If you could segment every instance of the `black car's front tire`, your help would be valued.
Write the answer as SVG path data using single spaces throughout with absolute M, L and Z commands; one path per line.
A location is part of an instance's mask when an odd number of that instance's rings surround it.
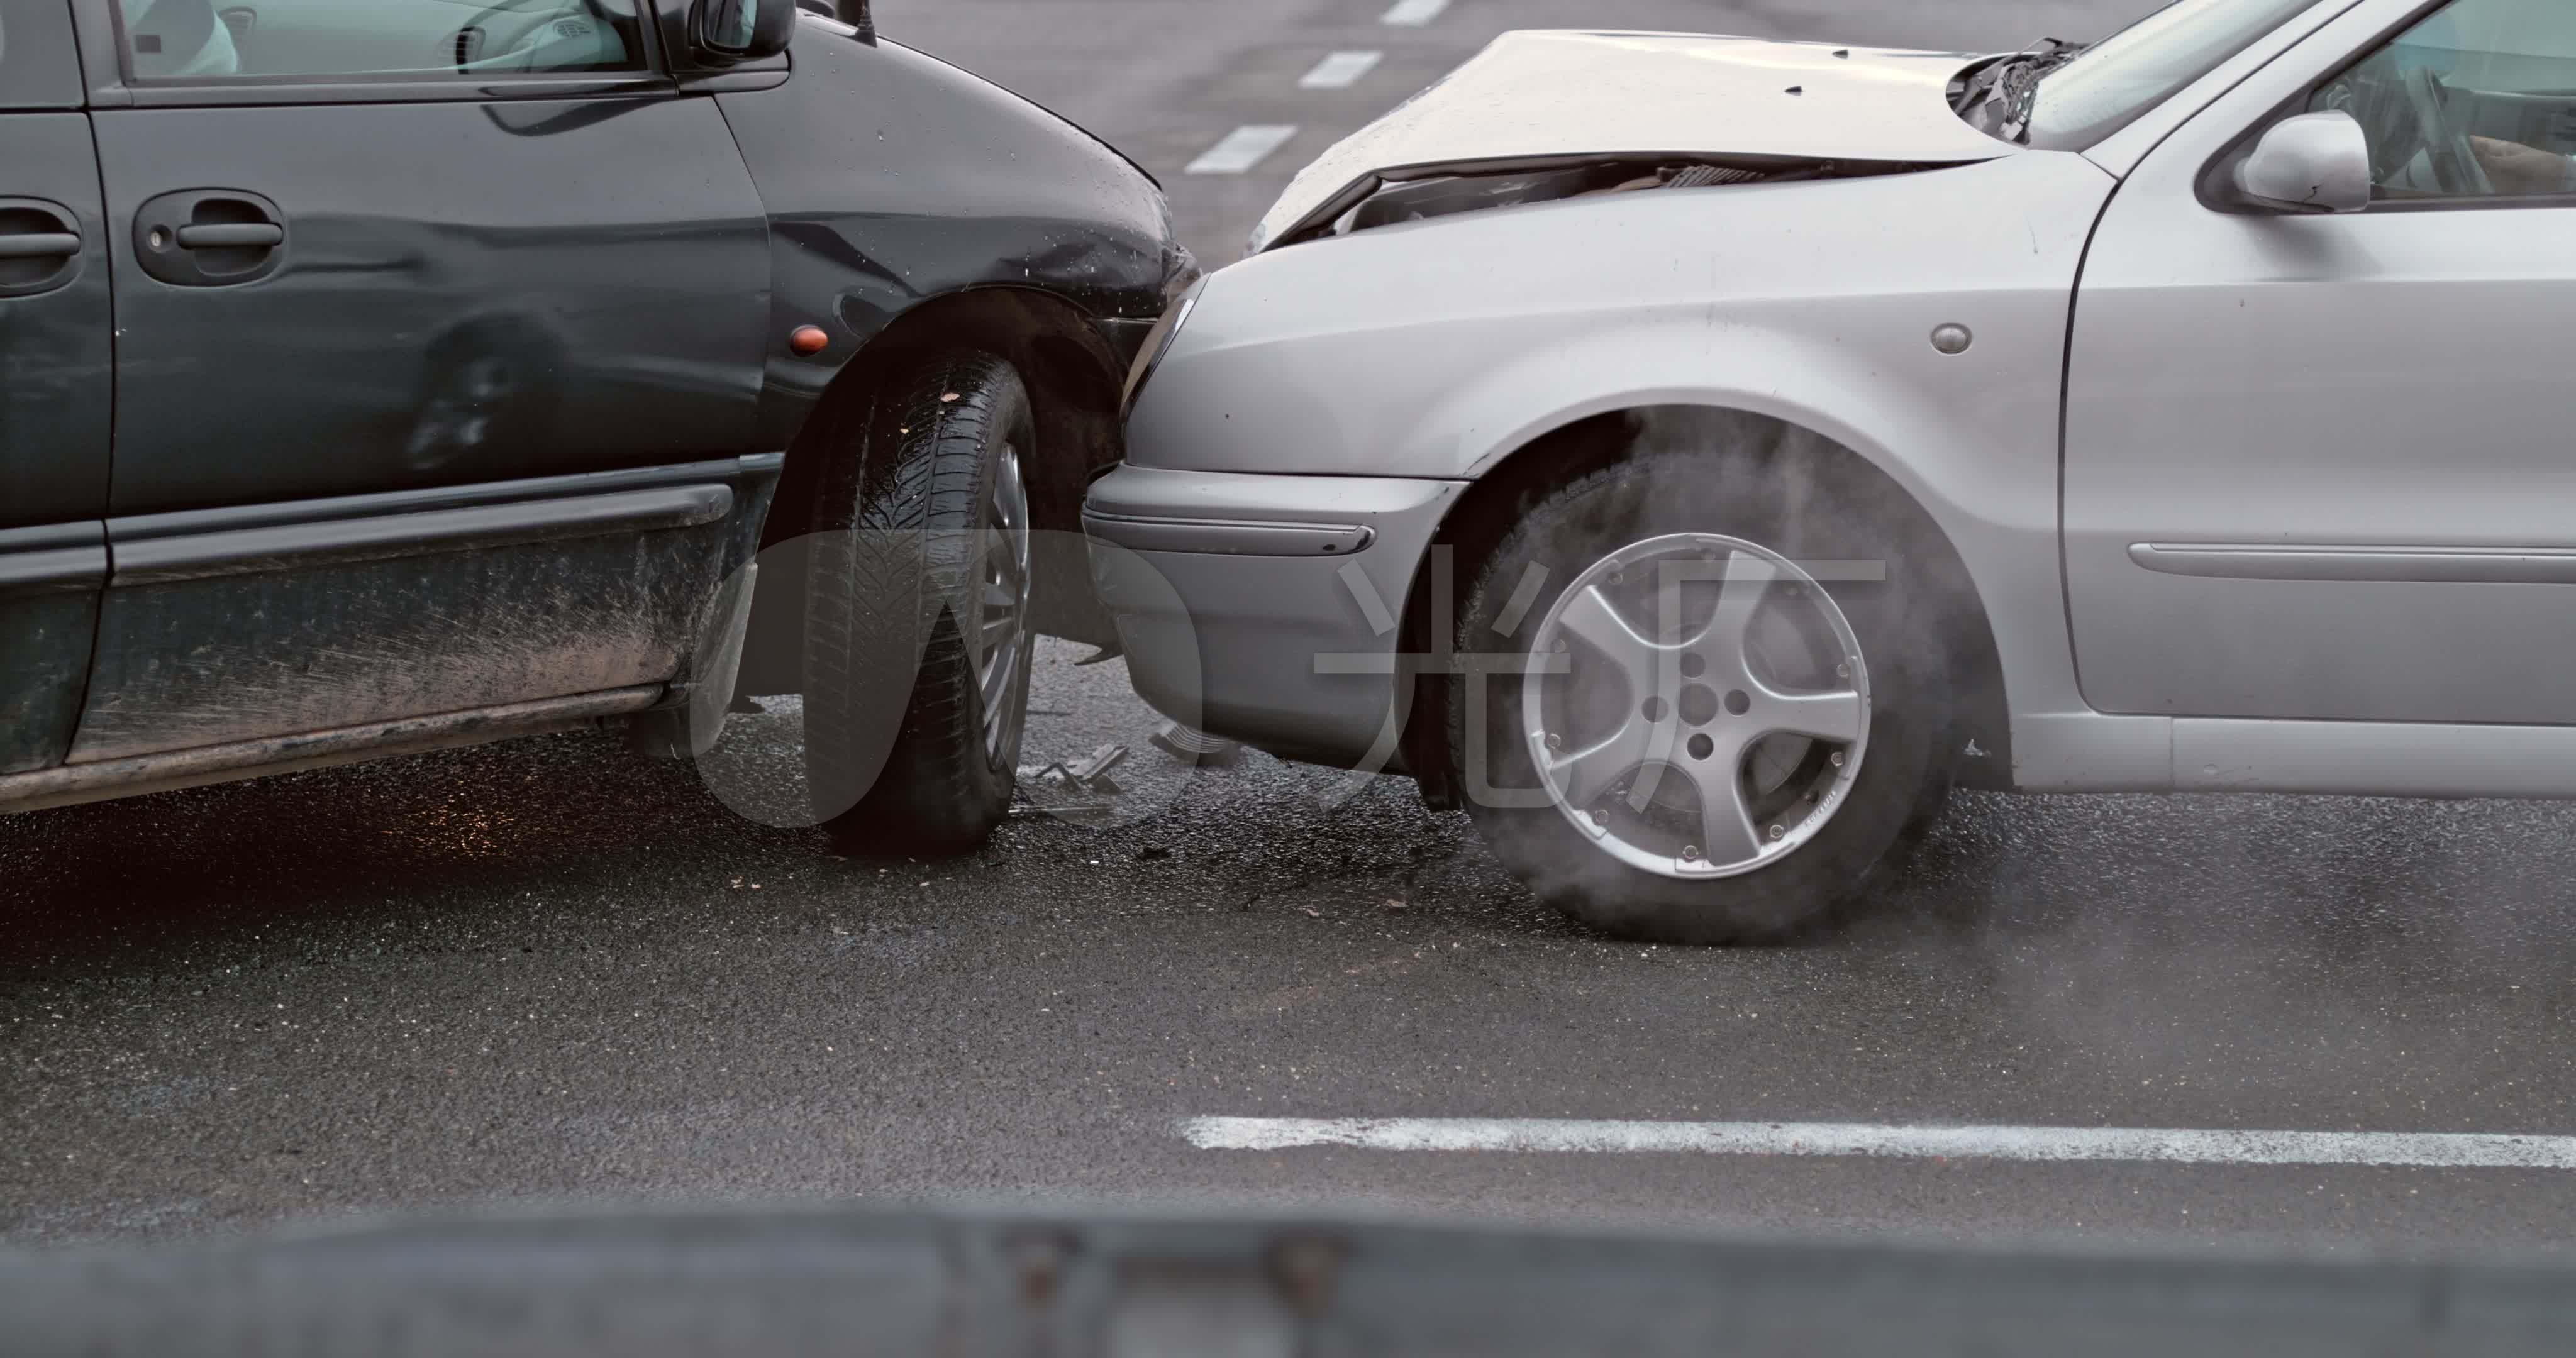
M 833 838 L 849 847 L 920 854 L 957 853 L 976 846 L 1001 822 L 1011 804 L 1030 675 L 1031 532 L 1023 462 L 1036 454 L 1035 421 L 1026 387 L 1010 363 L 987 352 L 934 353 L 904 361 L 876 381 L 824 473 L 816 531 L 810 541 L 804 657 L 805 762 L 816 809 Z

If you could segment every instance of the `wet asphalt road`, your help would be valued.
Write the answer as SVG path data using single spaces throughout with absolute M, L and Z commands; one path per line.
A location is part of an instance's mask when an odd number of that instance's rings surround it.
M 570 736 L 0 820 L 0 1240 L 22 1243 L 228 1230 L 289 1219 L 539 1201 L 1010 1199 L 1345 1205 L 1549 1220 L 2208 1243 L 2283 1240 L 2460 1251 L 2559 1249 L 2569 1239 L 2576 1175 L 2562 1172 L 1190 1149 L 1173 1124 L 1196 1114 L 1798 1120 L 2394 1131 L 2576 1132 L 2568 1041 L 2576 1026 L 2576 807 L 2515 803 L 1962 796 L 1872 916 L 1788 948 L 1692 952 L 1590 938 L 1524 897 L 1455 815 L 1427 814 L 1402 781 L 1366 785 L 1263 758 L 1186 775 L 1142 743 L 1151 721 L 1113 664 L 1078 670 L 1056 645 L 1040 671 L 1029 749 L 1050 758 L 1118 738 L 1139 749 L 1105 821 L 1027 811 L 971 859 L 939 864 L 830 858 L 811 835 L 744 817 L 780 799 L 793 713 L 744 720 L 707 768 L 630 762 L 612 735 Z M 1580 20 L 1966 45 L 2081 30 L 2060 5 L 1961 5 L 1867 22 L 1817 7 L 1469 0 L 1418 33 L 1377 26 L 1374 4 L 880 0 L 887 32 L 1018 83 L 1130 146 L 1173 186 L 1194 241 L 1234 240 L 1294 163 L 1509 24 Z M 1172 172 L 1236 122 L 1299 121 L 1301 138 L 1260 173 L 1213 186 Z M 1340 47 L 1387 48 L 1386 78 L 1275 112 L 1305 64 Z

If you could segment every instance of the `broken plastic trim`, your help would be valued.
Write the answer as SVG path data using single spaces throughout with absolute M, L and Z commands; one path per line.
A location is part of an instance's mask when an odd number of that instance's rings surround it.
M 1420 165 L 1379 171 L 1354 181 L 1269 242 L 1253 241 L 1252 253 L 1316 239 L 1350 234 L 1377 226 L 1482 210 L 1604 194 L 1667 188 L 1697 188 L 1904 173 L 1926 167 L 1907 162 L 1838 161 L 1803 158 L 1668 153 L 1590 157 L 1553 156 Z

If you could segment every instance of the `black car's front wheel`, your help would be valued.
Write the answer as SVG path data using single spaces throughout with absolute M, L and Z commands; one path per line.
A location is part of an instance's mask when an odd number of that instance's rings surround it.
M 1032 535 L 1024 465 L 1036 452 L 1035 421 L 1026 388 L 1010 363 L 986 352 L 948 352 L 910 359 L 879 381 L 824 477 L 821 512 L 811 544 L 804 661 L 805 759 L 815 807 L 836 839 L 855 847 L 947 854 L 972 848 L 1001 823 L 1012 797 L 1031 669 Z

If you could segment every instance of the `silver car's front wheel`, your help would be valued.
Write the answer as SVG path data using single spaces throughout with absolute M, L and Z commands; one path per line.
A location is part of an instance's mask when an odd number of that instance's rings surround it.
M 1496 854 L 1538 894 L 1587 924 L 1629 936 L 1683 943 L 1780 937 L 1862 895 L 1904 831 L 1936 803 L 1945 778 L 1935 754 L 1949 721 L 1945 650 L 1913 569 L 1907 544 L 1921 540 L 1902 509 L 1814 470 L 1713 451 L 1640 457 L 1589 473 L 1531 501 L 1478 564 L 1457 613 L 1458 683 L 1449 696 L 1453 780 Z
M 1636 541 L 1602 557 L 1570 581 L 1536 628 L 1521 694 L 1527 751 L 1556 809 L 1603 853 L 1642 871 L 1683 880 L 1744 874 L 1801 849 L 1830 821 L 1862 770 L 1869 728 L 1869 678 L 1859 639 L 1839 605 L 1804 568 L 1759 543 L 1695 531 Z

